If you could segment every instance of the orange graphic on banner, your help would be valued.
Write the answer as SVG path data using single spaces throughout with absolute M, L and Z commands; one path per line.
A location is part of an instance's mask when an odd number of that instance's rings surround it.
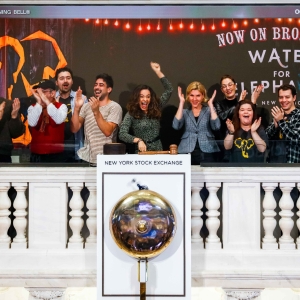
M 41 31 L 36 32 L 21 40 L 21 41 L 25 41 L 29 40 L 38 39 L 46 40 L 51 42 L 58 59 L 58 63 L 55 69 L 53 69 L 49 66 L 45 66 L 44 69 L 42 79 L 49 79 L 50 77 L 54 78 L 56 70 L 59 68 L 65 67 L 67 64 L 67 62 L 55 39 L 47 34 Z M 22 78 L 23 82 L 27 95 L 29 96 L 32 94 L 31 91 L 32 86 L 36 85 L 37 83 L 30 85 L 26 78 L 22 73 Z
M 21 44 L 19 40 L 8 36 L 2 36 L 0 39 L 0 49 L 7 46 L 11 46 L 20 57 L 16 71 L 13 74 L 13 81 L 15 85 L 18 79 L 18 75 L 21 74 L 21 78 L 26 92 L 27 97 L 31 96 L 32 94 L 31 90 L 33 86 L 37 84 L 38 82 L 30 84 L 26 77 L 21 71 L 25 62 L 25 58 L 24 49 Z M 49 66 L 45 66 L 43 71 L 43 75 L 41 79 L 47 79 L 54 78 L 56 70 L 66 66 L 67 62 L 58 44 L 54 38 L 47 34 L 41 31 L 37 31 L 21 40 L 21 42 L 35 39 L 39 39 L 51 42 L 58 59 L 57 65 L 54 69 Z M 25 124 L 26 129 L 24 134 L 18 138 L 13 140 L 14 143 L 21 143 L 27 146 L 31 141 L 31 135 L 29 131 L 27 119 L 24 124 Z M 6 98 L 10 100 L 12 99 L 13 84 L 7 87 L 7 94 Z M 2 67 L 2 63 L 0 60 L 0 70 Z M 22 121 L 24 120 L 24 116 L 22 114 Z
M 15 84 L 17 81 L 18 74 L 19 74 L 23 66 L 25 61 L 24 50 L 19 40 L 13 38 L 8 36 L 3 36 L 1 37 L 0 38 L 0 49 L 3 47 L 9 46 L 13 47 L 13 48 L 19 56 L 20 58 L 18 64 L 17 69 L 13 74 L 13 80 Z M 8 87 L 8 96 L 7 98 L 11 100 L 12 99 L 11 97 L 13 88 L 13 84 Z M 0 70 L 2 66 L 2 63 L 0 60 Z

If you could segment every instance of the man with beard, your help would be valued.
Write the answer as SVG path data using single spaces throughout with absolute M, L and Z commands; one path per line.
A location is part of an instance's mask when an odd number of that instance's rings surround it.
M 36 100 L 36 102 L 28 108 L 28 123 L 30 127 L 30 131 L 32 136 L 30 162 L 49 162 L 53 163 L 58 162 L 63 162 L 61 154 L 64 150 L 64 133 L 65 121 L 67 114 L 67 108 L 64 104 L 56 102 L 55 97 L 55 83 L 50 80 L 43 80 L 33 87 L 32 93 Z
M 88 103 L 84 104 L 84 101 L 80 93 L 77 92 L 74 112 L 71 121 L 71 131 L 74 133 L 78 132 L 84 123 L 85 142 L 84 147 L 78 150 L 78 156 L 82 159 L 91 163 L 91 165 L 95 166 L 97 162 L 97 154 L 103 154 L 103 145 L 107 143 L 116 142 L 118 127 L 122 119 L 122 109 L 120 105 L 110 99 L 109 96 L 113 88 L 113 80 L 111 76 L 105 73 L 96 76 L 94 87 L 94 97 L 90 98 Z
M 55 97 L 57 101 L 66 105 L 68 109 L 67 117 L 65 121 L 64 142 L 65 146 L 64 147 L 63 157 L 65 162 L 73 162 L 80 161 L 77 152 L 83 145 L 83 127 L 77 133 L 72 133 L 70 127 L 70 123 L 74 110 L 75 104 L 76 92 L 71 89 L 73 84 L 73 73 L 71 69 L 67 67 L 57 69 L 55 75 L 56 83 L 58 90 Z M 86 97 L 83 94 L 82 96 L 84 103 L 88 102 Z M 79 86 L 78 93 L 82 93 Z
M 283 163 L 300 163 L 300 144 L 299 140 L 300 134 L 300 109 L 296 107 L 296 96 L 297 92 L 295 86 L 288 84 L 284 84 L 278 88 L 278 99 L 281 107 L 276 106 L 271 109 L 271 113 L 273 117 L 273 122 L 267 127 L 266 132 L 269 138 L 269 139 L 276 140 L 270 150 L 270 162 Z

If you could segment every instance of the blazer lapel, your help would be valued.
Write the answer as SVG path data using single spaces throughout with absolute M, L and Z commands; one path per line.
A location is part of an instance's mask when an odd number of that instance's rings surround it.
M 188 110 L 188 115 L 192 121 L 195 126 L 196 126 L 197 123 L 196 122 L 195 118 L 191 109 Z

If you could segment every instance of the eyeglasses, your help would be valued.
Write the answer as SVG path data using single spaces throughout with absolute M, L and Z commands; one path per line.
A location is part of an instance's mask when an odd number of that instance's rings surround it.
M 44 90 L 43 88 L 42 92 L 44 93 L 48 92 L 50 93 L 54 90 L 50 89 L 46 89 Z
M 232 82 L 230 83 L 226 84 L 228 85 L 224 84 L 220 87 L 222 88 L 220 89 L 226 89 L 227 87 L 230 88 L 236 84 Z

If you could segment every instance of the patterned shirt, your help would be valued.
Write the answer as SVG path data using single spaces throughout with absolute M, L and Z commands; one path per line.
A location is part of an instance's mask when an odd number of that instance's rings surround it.
M 146 114 L 140 119 L 136 119 L 127 112 L 120 127 L 119 139 L 127 143 L 133 143 L 135 137 L 141 138 L 146 144 L 148 150 L 154 151 L 163 150 L 162 144 L 159 137 L 160 129 L 160 120 L 148 118 Z M 172 85 L 166 77 L 162 77 L 160 80 L 164 87 L 164 91 L 160 98 L 160 105 L 161 107 L 167 103 L 172 93 L 173 89 Z M 133 135 L 129 133 L 131 128 L 133 132 Z
M 282 139 L 286 141 L 286 163 L 300 163 L 300 108 L 295 108 L 292 112 L 283 119 L 278 122 L 278 126 L 279 127 L 275 128 L 274 122 L 267 127 L 266 132 L 269 138 L 270 139 L 275 137 L 279 135 Z
M 115 129 L 110 136 L 106 137 L 100 129 L 97 123 L 92 110 L 88 102 L 81 108 L 79 116 L 85 119 L 84 124 L 84 128 L 85 138 L 84 147 L 78 150 L 78 156 L 82 159 L 91 163 L 96 164 L 97 162 L 97 154 L 103 154 L 103 145 L 107 143 L 116 142 L 117 137 L 118 127 Z M 111 122 L 116 124 L 119 126 L 122 120 L 122 109 L 120 105 L 114 101 L 110 101 L 107 105 L 99 107 L 99 110 L 103 117 L 107 122 Z

